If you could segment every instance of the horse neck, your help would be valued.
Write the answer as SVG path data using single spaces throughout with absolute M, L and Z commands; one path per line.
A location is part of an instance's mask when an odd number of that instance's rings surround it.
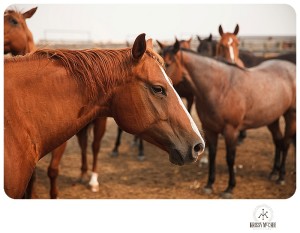
M 200 98 L 204 98 L 204 96 L 209 96 L 212 89 L 219 88 L 221 83 L 226 83 L 227 81 L 228 74 L 230 71 L 230 67 L 217 61 L 212 58 L 202 56 L 191 53 L 192 52 L 180 51 L 182 52 L 181 56 L 182 62 L 189 75 L 192 80 L 188 80 L 193 88 L 194 95 Z
M 5 127 L 13 131 L 17 125 L 19 133 L 18 138 L 13 140 L 20 141 L 27 141 L 28 147 L 32 147 L 34 141 L 36 154 L 39 159 L 74 135 L 82 128 L 98 116 L 108 116 L 109 94 L 104 94 L 101 90 L 96 98 L 92 99 L 89 95 L 88 90 L 83 88 L 84 84 L 72 77 L 61 64 L 45 59 L 22 61 L 5 63 L 5 121 L 8 122 Z

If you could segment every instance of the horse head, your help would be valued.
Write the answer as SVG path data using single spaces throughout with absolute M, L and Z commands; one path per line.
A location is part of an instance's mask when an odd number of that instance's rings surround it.
M 228 61 L 233 63 L 237 63 L 237 61 L 239 58 L 239 41 L 237 37 L 237 35 L 239 31 L 239 25 L 237 24 L 235 29 L 233 33 L 228 32 L 224 33 L 221 24 L 219 27 L 219 33 L 221 37 L 219 42 L 217 46 L 217 56 L 225 58 Z
M 139 136 L 147 141 L 156 145 L 169 153 L 169 158 L 172 163 L 179 165 L 195 161 L 204 149 L 204 141 L 195 124 L 191 117 L 188 113 L 178 95 L 174 90 L 173 86 L 163 67 L 164 63 L 162 58 L 153 49 L 152 40 L 145 41 L 145 34 L 141 34 L 136 39 L 131 50 L 132 65 L 132 70 L 130 80 L 125 90 L 121 86 L 113 92 L 112 106 L 111 113 L 118 125 L 124 130 L 128 132 Z
M 11 53 L 14 55 L 24 55 L 35 50 L 35 48 L 32 34 L 28 28 L 26 23 L 26 19 L 31 18 L 36 11 L 37 7 L 23 13 L 13 10 L 9 10 L 5 11 L 4 16 L 4 54 Z
M 197 38 L 200 43 L 197 48 L 197 52 L 203 55 L 203 56 L 214 57 L 216 54 L 216 47 L 217 43 L 216 41 L 212 39 L 212 34 L 210 34 L 208 38 L 202 39 L 198 36 L 197 37 Z

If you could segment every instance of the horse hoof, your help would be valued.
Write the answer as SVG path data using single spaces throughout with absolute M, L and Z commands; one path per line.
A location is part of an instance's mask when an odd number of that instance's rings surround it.
M 276 183 L 283 186 L 286 184 L 285 180 L 277 180 Z
M 227 192 L 223 192 L 221 195 L 222 198 L 225 199 L 232 199 L 232 193 Z
M 206 187 L 202 189 L 204 190 L 203 191 L 204 193 L 209 195 L 212 194 L 213 191 L 212 188 L 208 188 Z
M 118 151 L 112 151 L 110 155 L 112 157 L 118 157 Z
M 142 162 L 143 161 L 145 160 L 145 156 L 141 155 L 139 155 L 138 158 L 138 160 Z
M 99 190 L 99 185 L 95 186 L 90 186 L 90 190 L 93 192 L 98 192 Z
M 86 173 L 81 175 L 80 175 L 79 179 L 79 183 L 83 184 L 84 183 L 88 182 L 89 178 L 87 174 Z
M 278 179 L 278 175 L 274 173 L 271 173 L 269 176 L 269 180 L 272 181 L 277 181 Z

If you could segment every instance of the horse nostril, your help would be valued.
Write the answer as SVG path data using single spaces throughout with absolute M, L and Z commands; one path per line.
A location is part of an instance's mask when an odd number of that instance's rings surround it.
M 200 154 L 204 149 L 204 147 L 202 143 L 199 143 L 195 145 L 194 148 L 194 152 L 197 152 L 195 153 Z

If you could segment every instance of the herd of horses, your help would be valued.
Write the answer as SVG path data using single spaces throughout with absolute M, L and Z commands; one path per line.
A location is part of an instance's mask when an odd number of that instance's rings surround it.
M 89 125 L 93 125 L 94 138 L 92 143 L 93 159 L 92 175 L 89 183 L 93 192 L 98 190 L 97 156 L 106 127 L 107 117 L 113 117 L 119 127 L 118 136 L 112 155 L 117 156 L 122 130 L 136 136 L 140 143 L 140 159 L 143 155 L 143 139 L 168 152 L 170 162 L 177 165 L 182 165 L 195 162 L 207 146 L 209 153 L 209 167 L 208 182 L 204 189 L 208 193 L 212 192 L 215 179 L 215 165 L 219 133 L 224 136 L 226 147 L 226 158 L 229 176 L 228 185 L 222 196 L 230 199 L 236 184 L 234 168 L 236 147 L 245 130 L 258 127 L 267 126 L 272 135 L 275 149 L 274 164 L 270 177 L 280 184 L 285 182 L 285 162 L 291 141 L 296 146 L 296 53 L 290 53 L 270 58 L 258 57 L 248 51 L 239 50 L 238 24 L 232 33 L 224 33 L 221 24 L 219 28 L 220 41 L 213 40 L 212 35 L 205 39 L 198 38 L 200 43 L 196 51 L 191 50 L 191 40 L 176 41 L 171 45 L 166 45 L 157 40 L 161 52 L 155 52 L 151 39 L 146 40 L 144 33 L 136 37 L 132 47 L 117 50 L 109 49 L 92 49 L 78 50 L 35 48 L 32 35 L 25 22 L 37 11 L 36 7 L 24 13 L 8 9 L 4 14 L 4 53 L 11 53 L 14 57 L 6 57 L 4 62 L 4 189 L 7 195 L 12 198 L 33 197 L 36 164 L 43 156 L 52 151 L 52 156 L 48 171 L 50 182 L 50 198 L 57 198 L 58 191 L 56 182 L 59 164 L 67 144 L 67 140 L 76 134 L 82 153 L 81 177 L 87 176 L 87 139 Z M 190 114 L 194 103 L 203 128 L 200 132 Z M 283 135 L 278 122 L 282 116 L 285 121 L 285 130 Z M 183 103 L 181 98 L 187 98 L 187 108 Z

